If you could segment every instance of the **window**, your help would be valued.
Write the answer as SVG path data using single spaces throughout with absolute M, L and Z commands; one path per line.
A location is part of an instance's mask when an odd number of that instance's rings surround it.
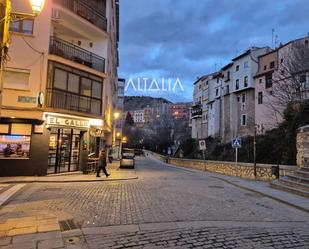
M 98 98 L 101 99 L 102 91 L 102 84 L 99 82 L 93 81 L 92 86 L 92 97 Z
M 230 80 L 230 71 L 228 71 L 227 74 L 227 80 Z
M 267 65 L 264 65 L 264 71 L 268 70 L 267 69 Z
M 272 87 L 272 73 L 268 74 L 265 76 L 265 88 L 269 88 Z
M 227 85 L 226 88 L 226 94 L 229 94 L 229 85 Z
M 244 113 L 241 117 L 241 124 L 242 126 L 246 126 L 247 124 L 247 115 L 245 114 Z
M 237 65 L 236 68 L 236 72 L 239 71 L 239 65 Z
M 60 89 L 62 90 L 66 90 L 67 88 L 67 72 L 63 70 L 57 68 L 55 69 L 54 80 L 54 88 Z
M 240 102 L 240 97 L 238 95 L 237 99 L 237 102 Z
M 91 80 L 87 78 L 82 78 L 81 85 L 81 95 L 89 96 L 90 98 L 91 94 Z
M 284 61 L 284 59 L 281 59 L 280 62 L 282 65 Z
M 29 158 L 30 154 L 30 144 L 31 136 L 19 135 L 0 135 L 0 159 L 15 158 Z
M 69 73 L 68 76 L 68 91 L 71 92 L 78 94 L 79 92 L 79 76 L 71 73 Z
M 262 104 L 263 102 L 263 93 L 262 92 L 258 92 L 258 104 Z
M 10 26 L 10 30 L 11 32 L 15 32 L 27 34 L 33 34 L 34 19 L 25 19 L 23 20 L 11 22 Z
M 244 79 L 244 87 L 248 87 L 248 76 L 245 76 Z
M 245 103 L 246 101 L 246 94 L 244 94 L 246 93 L 242 94 L 242 103 Z
M 309 41 L 307 40 L 305 40 L 305 44 L 308 45 L 309 43 Z
M 238 80 L 237 78 L 236 83 L 235 89 L 238 90 L 239 88 L 239 78 Z
M 3 81 L 4 87 L 7 88 L 15 89 L 28 90 L 29 88 L 29 83 L 30 71 L 26 70 L 18 71 L 5 70 L 4 72 Z
M 262 83 L 263 81 L 261 77 L 259 80 L 259 83 Z
M 275 62 L 273 60 L 271 63 L 270 61 L 269 68 L 272 69 L 275 67 Z
M 249 63 L 250 62 L 246 61 L 244 63 L 244 68 L 249 68 Z
M 217 87 L 216 92 L 216 96 L 219 96 L 219 89 Z
M 200 83 L 199 86 L 199 91 L 201 89 L 202 85 Z

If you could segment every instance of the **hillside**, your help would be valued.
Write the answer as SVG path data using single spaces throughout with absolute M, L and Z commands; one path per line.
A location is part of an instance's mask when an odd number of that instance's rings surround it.
M 155 98 L 147 96 L 125 96 L 124 101 L 124 110 L 127 111 L 142 109 L 148 106 L 152 107 L 163 103 L 173 103 L 163 98 Z

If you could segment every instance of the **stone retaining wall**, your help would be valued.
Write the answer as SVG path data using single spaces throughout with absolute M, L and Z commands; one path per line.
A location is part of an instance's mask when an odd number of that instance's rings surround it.
M 305 158 L 308 158 L 309 160 L 309 125 L 308 125 L 298 129 L 297 138 L 297 165 L 301 167 L 305 165 Z
M 237 168 L 234 162 L 209 161 L 202 160 L 186 159 L 173 158 L 169 158 L 168 162 L 173 165 L 189 168 L 217 173 L 232 176 L 237 176 L 243 178 L 250 179 L 254 179 L 254 168 L 252 163 L 238 163 Z M 272 173 L 271 167 L 276 165 L 262 164 L 257 164 L 257 180 L 267 181 L 271 181 L 275 179 L 275 177 Z M 289 173 L 297 169 L 297 166 L 292 166 L 280 165 L 280 176 L 284 176 Z M 159 160 L 166 162 L 166 157 L 152 152 L 147 152 L 152 155 Z

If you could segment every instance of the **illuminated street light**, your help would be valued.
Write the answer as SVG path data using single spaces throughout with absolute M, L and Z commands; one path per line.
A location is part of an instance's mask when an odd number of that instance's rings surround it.
M 119 136 L 121 135 L 118 131 L 116 135 L 117 137 L 121 137 Z
M 33 14 L 38 15 L 42 10 L 44 6 L 45 2 L 45 0 L 30 0 L 30 2 L 32 9 Z
M 119 112 L 115 112 L 114 114 L 114 118 L 117 119 L 119 118 L 120 114 Z

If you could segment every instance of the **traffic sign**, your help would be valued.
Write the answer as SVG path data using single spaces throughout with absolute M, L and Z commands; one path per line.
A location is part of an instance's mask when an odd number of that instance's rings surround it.
M 232 147 L 235 148 L 241 148 L 241 139 L 239 138 L 233 138 L 232 141 Z
M 199 149 L 202 150 L 206 150 L 206 141 L 204 140 L 199 140 Z

